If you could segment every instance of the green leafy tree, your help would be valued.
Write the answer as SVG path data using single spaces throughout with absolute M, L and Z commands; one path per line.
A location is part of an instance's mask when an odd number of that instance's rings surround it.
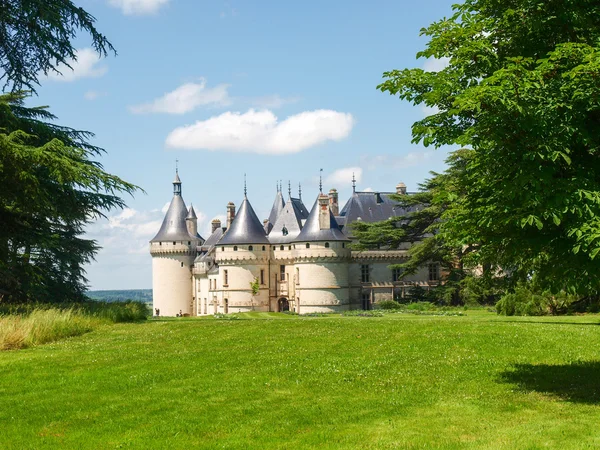
M 438 263 L 441 268 L 443 286 L 436 290 L 435 294 L 442 297 L 446 302 L 454 304 L 462 303 L 460 284 L 467 274 L 463 264 L 463 257 L 473 249 L 473 244 L 464 248 L 448 241 L 439 231 L 443 214 L 452 208 L 459 208 L 462 189 L 460 178 L 472 154 L 470 150 L 463 149 L 452 153 L 447 161 L 449 168 L 443 173 L 431 172 L 432 177 L 421 184 L 419 192 L 407 195 L 396 194 L 391 196 L 406 213 L 400 220 L 396 218 L 374 223 L 357 222 L 352 225 L 353 232 L 358 241 L 352 246 L 356 249 L 397 248 L 403 243 L 410 243 L 407 262 L 389 266 L 393 269 L 401 269 L 402 277 L 415 273 L 421 268 L 430 263 Z
M 5 301 L 76 301 L 85 298 L 86 279 L 84 265 L 90 262 L 99 248 L 97 242 L 83 238 L 85 226 L 111 209 L 123 207 L 122 193 L 132 193 L 138 188 L 105 171 L 96 159 L 104 151 L 90 143 L 91 133 L 56 125 L 54 116 L 45 108 L 28 108 L 23 105 L 28 94 L 18 90 L 24 87 L 32 89 L 39 84 L 38 75 L 59 71 L 60 63 L 68 66 L 70 59 L 76 59 L 76 52 L 71 42 L 80 29 L 92 36 L 92 45 L 101 56 L 115 49 L 95 28 L 93 17 L 67 0 L 9 0 L 0 3 L 0 67 L 3 71 L 4 90 L 10 92 L 0 95 L 0 211 L 0 296 Z
M 59 64 L 71 68 L 70 61 L 77 59 L 77 53 L 71 42 L 80 30 L 90 35 L 92 41 L 92 46 L 100 56 L 106 56 L 108 52 L 116 53 L 111 43 L 95 27 L 95 18 L 82 8 L 75 6 L 71 0 L 3 0 L 0 4 L 0 67 L 5 88 L 8 87 L 12 90 L 19 90 L 25 88 L 35 91 L 35 86 L 39 84 L 39 74 L 60 73 Z
M 502 267 L 506 277 L 513 281 L 529 279 L 534 273 L 543 287 L 589 295 L 599 292 L 600 271 L 600 147 L 600 2 L 589 0 L 510 0 L 469 0 L 454 6 L 454 16 L 437 21 L 421 32 L 431 40 L 418 57 L 447 59 L 449 66 L 438 72 L 410 69 L 388 71 L 379 89 L 414 103 L 436 108 L 437 112 L 412 125 L 413 141 L 435 146 L 458 145 L 474 150 L 462 178 L 464 193 L 459 208 L 451 208 L 443 214 L 440 235 L 456 247 L 477 245 L 474 262 Z

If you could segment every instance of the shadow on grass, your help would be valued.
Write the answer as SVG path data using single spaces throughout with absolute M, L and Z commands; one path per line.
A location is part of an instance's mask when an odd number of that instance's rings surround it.
M 541 364 L 537 365 L 527 364 L 516 364 L 512 370 L 506 371 L 501 374 L 501 381 L 515 384 L 524 391 L 534 391 L 554 395 L 564 400 L 577 403 L 600 404 L 600 361 L 591 361 L 589 362 L 578 362 L 570 364 L 558 365 Z

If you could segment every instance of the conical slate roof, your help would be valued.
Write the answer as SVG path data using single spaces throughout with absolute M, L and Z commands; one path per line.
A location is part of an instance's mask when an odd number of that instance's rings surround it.
M 285 203 L 281 191 L 278 190 L 272 207 L 271 211 L 269 215 L 268 220 L 271 225 L 275 224 L 278 217 L 285 205 Z
M 301 232 L 293 242 L 331 241 L 350 241 L 341 231 L 335 218 L 328 207 L 328 210 L 330 222 L 330 228 L 322 230 L 319 223 L 319 211 L 318 198 L 317 198 Z
M 186 219 L 197 219 L 197 216 L 193 207 L 193 205 L 190 205 L 190 207 L 188 211 L 188 215 L 187 215 Z
M 173 198 L 171 202 L 160 229 L 156 236 L 150 242 L 171 241 L 185 241 L 198 239 L 198 237 L 191 236 L 188 232 L 186 224 L 186 218 L 188 211 L 184 202 L 181 196 L 176 194 Z
M 271 231 L 268 236 L 269 241 L 274 244 L 289 243 L 293 241 L 299 234 L 302 228 L 302 223 L 303 215 L 307 211 L 295 200 L 299 200 L 290 198 L 279 215 Z
M 230 227 L 219 242 L 220 245 L 260 244 L 269 244 L 265 231 L 261 223 L 249 202 L 245 197 Z

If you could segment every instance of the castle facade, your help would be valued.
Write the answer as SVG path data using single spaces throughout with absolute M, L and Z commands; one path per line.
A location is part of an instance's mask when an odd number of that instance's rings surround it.
M 293 311 L 299 314 L 318 312 L 334 312 L 352 309 L 371 309 L 378 301 L 402 298 L 416 285 L 427 288 L 439 284 L 439 267 L 433 263 L 415 273 L 402 278 L 400 270 L 390 270 L 389 265 L 406 262 L 408 244 L 392 250 L 353 251 L 350 245 L 353 239 L 350 224 L 356 221 L 374 222 L 402 216 L 408 212 L 389 198 L 390 192 L 354 192 L 340 212 L 337 191 L 332 188 L 327 195 L 321 191 L 309 211 L 300 197 L 292 198 L 290 189 L 286 201 L 279 186 L 268 220 L 260 221 L 245 194 L 238 211 L 233 203 L 227 204 L 227 220 L 225 224 L 213 219 L 211 235 L 204 239 L 198 234 L 196 214 L 193 207 L 187 208 L 182 196 L 181 181 L 177 172 L 173 185 L 173 197 L 158 234 L 150 241 L 153 276 L 153 309 L 162 316 L 195 315 L 256 311 Z M 396 193 L 406 193 L 405 184 L 396 185 Z

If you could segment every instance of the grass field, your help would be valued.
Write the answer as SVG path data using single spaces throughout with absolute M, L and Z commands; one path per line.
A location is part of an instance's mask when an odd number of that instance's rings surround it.
M 106 326 L 77 338 L 24 350 L 0 352 L 0 448 L 107 448 L 360 448 L 600 448 L 600 316 L 527 318 L 499 317 L 484 311 L 467 311 L 463 317 L 439 317 L 396 314 L 379 317 L 303 317 L 256 313 L 243 316 L 247 320 L 171 319 Z

